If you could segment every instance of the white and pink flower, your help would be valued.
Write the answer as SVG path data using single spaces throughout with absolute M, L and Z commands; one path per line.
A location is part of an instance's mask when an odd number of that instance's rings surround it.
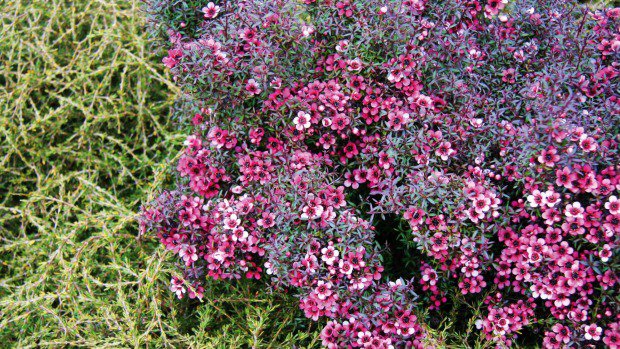
M 311 115 L 302 111 L 299 111 L 297 115 L 293 120 L 296 129 L 300 131 L 310 128 L 311 124 Z
M 213 2 L 209 2 L 206 7 L 203 7 L 202 10 L 203 13 L 205 18 L 210 19 L 216 18 L 220 11 L 220 7 L 215 5 Z

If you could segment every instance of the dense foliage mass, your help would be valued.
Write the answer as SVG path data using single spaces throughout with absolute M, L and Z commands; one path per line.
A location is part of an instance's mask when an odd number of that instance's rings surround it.
M 147 8 L 156 32 L 165 37 L 167 54 L 163 61 L 187 95 L 180 111 L 195 125 L 195 132 L 187 138 L 185 154 L 178 160 L 179 186 L 144 208 L 142 228 L 157 235 L 166 248 L 178 254 L 183 277 L 173 277 L 170 289 L 180 297 L 202 298 L 204 278 L 226 279 L 255 278 L 298 295 L 301 309 L 312 320 L 327 319 L 320 338 L 327 348 L 395 348 L 432 346 L 429 330 L 437 319 L 453 316 L 478 327 L 480 339 L 502 348 L 526 339 L 547 347 L 620 345 L 618 289 L 620 215 L 619 118 L 620 8 L 591 11 L 571 1 L 535 0 L 468 0 L 446 1 L 406 0 L 303 0 L 247 1 L 149 0 Z M 396 243 L 401 252 L 385 265 Z

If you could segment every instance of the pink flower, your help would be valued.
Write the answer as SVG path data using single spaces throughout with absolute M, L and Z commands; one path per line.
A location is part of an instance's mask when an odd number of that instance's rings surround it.
M 405 311 L 398 319 L 396 324 L 397 332 L 402 335 L 411 335 L 415 333 L 415 329 L 414 325 L 417 319 L 417 317 L 410 312 L 412 311 Z
M 366 347 L 370 347 L 367 345 L 370 344 L 372 340 L 372 336 L 371 332 L 367 331 L 361 331 L 357 333 L 358 340 L 357 338 L 357 344 L 366 348 Z
M 561 221 L 562 218 L 559 211 L 556 209 L 545 209 L 542 214 L 542 218 L 545 219 L 545 224 L 549 225 L 550 226 L 557 222 Z
M 570 218 L 581 219 L 584 217 L 583 214 L 585 210 L 584 209 L 579 202 L 574 202 L 574 203 L 567 205 L 564 212 L 566 216 Z
M 536 189 L 537 190 L 532 191 L 532 194 L 528 195 L 527 200 L 529 203 L 530 207 L 535 208 L 543 204 L 543 193 Z
M 336 46 L 336 51 L 341 52 L 345 52 L 349 45 L 349 41 L 347 40 L 341 40 L 341 42 L 340 40 Z
M 589 325 L 583 325 L 583 329 L 585 333 L 584 336 L 586 340 L 592 340 L 596 341 L 600 340 L 602 332 L 602 328 L 597 326 L 596 324 L 591 324 Z
M 565 167 L 560 170 L 556 170 L 556 185 L 561 186 L 563 186 L 570 189 L 572 188 L 572 183 L 576 177 L 576 175 L 570 171 L 567 167 Z
M 612 254 L 611 248 L 609 244 L 605 244 L 602 249 L 602 250 L 599 251 L 599 257 L 600 257 L 602 262 L 608 262 L 609 258 L 613 255 Z
M 552 329 L 555 334 L 555 338 L 557 342 L 568 343 L 571 339 L 570 335 L 571 335 L 569 328 L 560 324 L 555 324 L 552 328 Z
M 255 95 L 260 93 L 261 91 L 258 84 L 254 79 L 250 79 L 247 83 L 245 88 L 247 92 L 251 95 Z
M 179 256 L 185 261 L 186 265 L 190 265 L 198 259 L 198 256 L 196 252 L 197 251 L 195 246 L 189 245 L 184 245 L 179 251 Z
M 541 153 L 542 154 L 537 157 L 538 161 L 544 165 L 551 167 L 552 167 L 556 164 L 555 163 L 559 161 L 560 157 L 557 155 L 557 151 L 555 147 L 549 147 L 549 148 L 542 151 Z
M 428 96 L 420 94 L 415 100 L 415 104 L 422 109 L 422 113 L 423 112 L 428 109 L 430 109 L 433 105 L 433 99 Z
M 308 26 L 304 25 L 303 27 L 302 25 L 302 35 L 303 37 L 307 37 L 314 33 L 315 31 L 314 27 L 312 26 Z
M 355 144 L 351 142 L 349 142 L 343 149 L 347 158 L 352 158 L 359 153 Z
M 245 28 L 247 29 L 243 29 L 239 34 L 239 37 L 249 42 L 251 42 L 255 40 L 256 39 L 257 31 L 251 28 Z
M 336 261 L 339 255 L 339 251 L 334 248 L 334 247 L 330 245 L 330 246 L 326 247 L 321 250 L 322 255 L 321 259 L 328 265 L 333 265 L 334 261 Z
M 347 61 L 348 69 L 350 71 L 358 71 L 362 69 L 362 63 L 360 59 L 356 58 L 357 59 Z
M 560 194 L 555 192 L 551 190 L 545 191 L 547 192 L 542 193 L 542 204 L 546 205 L 549 207 L 553 207 L 558 203 L 560 202 Z
M 353 10 L 355 7 L 355 5 L 351 5 L 351 1 L 349 0 L 342 0 L 344 1 L 340 1 L 335 5 L 338 9 L 338 14 L 339 16 L 352 17 L 353 15 Z
M 336 142 L 336 140 L 331 134 L 327 133 L 323 135 L 322 135 L 320 139 L 319 140 L 319 144 L 322 145 L 323 149 L 330 149 Z
M 183 281 L 175 277 L 174 276 L 171 280 L 171 284 L 170 289 L 172 292 L 176 294 L 179 299 L 182 299 L 184 294 L 186 293 L 186 289 L 184 285 Z
M 326 282 L 322 280 L 319 280 L 315 289 L 315 293 L 317 294 L 317 298 L 321 300 L 325 300 L 327 298 L 332 295 L 332 283 L 330 282 Z
M 422 278 L 422 280 L 423 280 L 431 285 L 435 285 L 437 281 L 437 273 L 433 270 L 429 268 L 427 272 L 425 272 Z
M 349 172 L 347 172 L 346 174 L 345 172 L 345 177 L 344 186 L 346 187 L 350 187 L 354 189 L 355 189 L 359 188 L 359 184 L 355 179 L 353 173 Z
M 490 209 L 491 199 L 482 194 L 477 195 L 472 201 L 474 209 L 477 212 L 486 212 Z
M 275 78 L 270 82 L 270 86 L 275 89 L 280 89 L 282 84 L 282 79 L 278 78 Z
M 347 275 L 351 275 L 352 271 L 353 271 L 353 267 L 350 262 L 347 261 L 343 259 L 342 258 L 339 262 L 339 269 L 342 274 Z
M 209 2 L 206 7 L 202 8 L 202 12 L 204 13 L 204 17 L 207 18 L 212 18 L 210 19 L 217 17 L 218 14 L 220 10 L 220 7 L 215 5 L 213 2 Z
M 451 143 L 449 142 L 442 142 L 435 152 L 436 155 L 441 157 L 440 158 L 444 161 L 448 159 L 448 157 L 455 155 L 457 151 L 451 148 Z
M 412 226 L 416 226 L 420 224 L 424 221 L 425 212 L 421 209 L 417 207 L 413 206 L 409 206 L 403 216 Z
M 232 238 L 231 236 L 232 240 L 236 242 L 236 241 L 243 242 L 247 241 L 249 234 L 243 227 L 238 227 L 234 229 L 233 228 Z
M 485 6 L 485 16 L 490 17 L 497 15 L 501 9 L 502 10 L 505 7 L 508 2 L 508 0 L 489 0 Z
M 310 122 L 311 118 L 310 114 L 306 113 L 302 111 L 299 111 L 297 115 L 298 116 L 293 119 L 293 123 L 295 124 L 295 128 L 300 131 L 307 129 L 311 126 Z
M 224 220 L 224 228 L 228 230 L 232 230 L 239 226 L 241 222 L 241 221 L 236 214 L 231 214 L 226 218 Z
M 581 136 L 579 141 L 579 145 L 582 150 L 587 153 L 595 151 L 598 147 L 598 143 L 591 137 L 586 136 L 585 134 Z
M 616 215 L 620 214 L 620 201 L 615 195 L 611 195 L 605 204 L 604 206 L 611 214 Z
M 620 324 L 617 322 L 613 322 L 615 323 L 611 323 L 605 331 L 605 337 L 603 338 L 603 342 L 611 349 L 616 349 L 620 348 Z
M 336 131 L 340 131 L 345 129 L 350 123 L 350 119 L 346 117 L 347 116 L 341 114 L 337 114 L 336 116 L 332 118 L 331 123 L 331 129 Z
M 193 287 L 188 289 L 188 295 L 190 299 L 202 299 L 204 296 L 204 287 L 201 286 L 197 284 L 193 284 Z
M 304 220 L 314 220 L 321 217 L 322 214 L 324 209 L 322 205 L 319 205 L 315 206 L 304 206 L 302 210 L 301 219 Z
M 174 68 L 179 62 L 181 57 L 183 56 L 182 50 L 178 49 L 172 49 L 168 51 L 168 56 L 163 58 L 162 62 L 170 69 Z
M 257 225 L 264 228 L 269 228 L 274 226 L 275 224 L 275 215 L 272 213 L 268 212 L 264 212 L 261 214 L 261 218 L 257 221 Z
M 516 82 L 515 77 L 515 70 L 514 68 L 510 68 L 505 70 L 502 72 L 502 81 L 508 83 L 513 84 Z
M 388 113 L 388 120 L 389 118 L 388 124 L 394 131 L 398 131 L 402 128 L 406 126 L 410 119 L 410 115 L 408 113 L 404 113 L 399 111 L 397 112 L 392 112 Z

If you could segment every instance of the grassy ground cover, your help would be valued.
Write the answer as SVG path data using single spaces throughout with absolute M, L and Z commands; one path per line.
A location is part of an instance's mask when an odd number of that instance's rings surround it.
M 167 289 L 173 267 L 168 256 L 153 238 L 139 239 L 136 214 L 142 202 L 152 199 L 160 188 L 173 181 L 171 169 L 187 132 L 170 120 L 169 111 L 178 93 L 149 47 L 139 1 L 124 0 L 116 1 L 6 0 L 1 2 L 0 63 L 0 347 L 203 347 L 222 348 L 245 347 L 290 347 L 294 343 L 317 344 L 316 331 L 296 323 L 295 303 L 287 297 L 256 293 L 256 285 L 249 283 L 227 284 L 215 283 L 207 290 L 205 304 L 179 302 Z

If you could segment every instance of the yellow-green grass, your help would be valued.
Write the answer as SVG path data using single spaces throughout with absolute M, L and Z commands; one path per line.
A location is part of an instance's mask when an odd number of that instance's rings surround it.
M 0 4 L 2 27 L 0 31 L 0 347 L 112 347 L 289 348 L 294 344 L 317 347 L 317 325 L 307 328 L 293 298 L 257 292 L 260 284 L 247 282 L 230 283 L 214 282 L 208 284 L 204 303 L 177 300 L 168 289 L 170 277 L 175 271 L 174 256 L 164 251 L 153 237 L 139 239 L 136 215 L 142 203 L 154 198 L 160 189 L 174 187 L 173 166 L 188 130 L 170 120 L 169 110 L 179 92 L 164 71 L 147 38 L 138 0 L 111 1 L 3 0 Z

